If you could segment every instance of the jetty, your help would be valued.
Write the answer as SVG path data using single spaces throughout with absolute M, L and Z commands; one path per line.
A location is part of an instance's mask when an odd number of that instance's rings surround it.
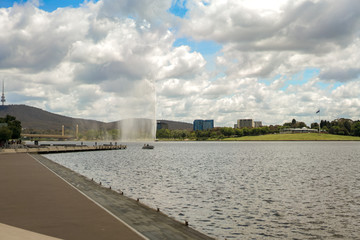
M 3 153 L 36 153 L 40 154 L 53 153 L 76 152 L 87 151 L 95 151 L 116 150 L 123 150 L 127 148 L 127 146 L 125 145 L 115 145 L 109 144 L 89 146 L 85 145 L 65 144 L 52 144 L 54 145 L 47 144 L 49 145 L 43 144 L 45 145 L 26 145 L 18 147 L 8 148 L 4 148 L 0 150 L 0 154 Z
M 150 239 L 172 239 L 176 240 L 195 239 L 214 239 L 191 228 L 191 223 L 182 223 L 163 214 L 160 209 L 152 209 L 143 204 L 138 200 L 131 199 L 121 192 L 107 188 L 102 185 L 48 159 L 42 155 L 35 153 L 27 153 L 13 152 L 0 154 L 0 191 L 1 195 L 0 202 L 0 239 L 41 239 L 45 240 L 52 239 L 86 240 L 99 239 L 127 239 L 131 240 Z M 49 146 L 53 149 L 59 150 L 59 146 Z

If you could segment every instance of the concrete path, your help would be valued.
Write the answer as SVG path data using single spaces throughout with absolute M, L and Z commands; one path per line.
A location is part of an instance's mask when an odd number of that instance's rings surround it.
M 0 223 L 54 237 L 66 239 L 146 239 L 163 239 L 180 240 L 213 239 L 167 216 L 136 201 L 104 187 L 40 155 L 18 154 L 0 154 Z
M 136 201 L 107 188 L 102 187 L 97 183 L 58 164 L 38 154 L 32 156 L 85 194 L 112 213 L 149 239 L 154 240 L 162 239 L 181 240 L 214 239 L 191 228 L 191 223 L 187 226 L 167 216 Z
M 0 154 L 0 223 L 5 224 L 0 226 L 5 231 L 0 231 L 0 239 L 4 239 L 11 230 L 9 226 L 18 228 L 45 235 L 62 239 L 90 240 L 91 239 L 130 239 L 139 240 L 144 238 L 117 219 L 71 186 L 46 168 L 28 154 L 22 154 Z M 25 233 L 21 231 L 14 231 L 9 235 L 21 234 Z M 33 235 L 29 233 L 29 237 Z
M 56 238 L 40 234 L 25 230 L 0 223 L 0 239 L 3 240 L 25 240 L 23 239 L 30 240 L 59 240 L 59 238 Z

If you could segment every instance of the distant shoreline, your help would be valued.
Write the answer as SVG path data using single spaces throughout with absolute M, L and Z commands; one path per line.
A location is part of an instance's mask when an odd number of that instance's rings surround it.
M 360 141 L 360 137 L 352 136 L 337 135 L 329 134 L 307 133 L 297 133 L 295 134 L 272 134 L 256 136 L 233 137 L 221 139 L 198 139 L 200 140 L 192 139 L 158 139 L 158 141 L 164 141 L 162 142 L 171 141 L 293 141 L 303 141 L 301 142 L 308 141 Z

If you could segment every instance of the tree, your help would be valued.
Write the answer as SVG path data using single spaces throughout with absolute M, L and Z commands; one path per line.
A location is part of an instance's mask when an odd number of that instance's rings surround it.
M 233 128 L 229 127 L 223 127 L 222 129 L 221 127 L 221 132 L 224 136 L 229 137 L 233 135 L 235 135 L 235 130 Z
M 262 135 L 269 134 L 270 130 L 270 128 L 266 126 L 263 127 L 262 128 L 261 126 L 260 131 Z
M 6 140 L 13 139 L 17 139 L 21 137 L 21 131 L 22 127 L 21 126 L 21 122 L 17 120 L 16 119 L 15 117 L 10 115 L 6 115 L 5 118 L 0 118 L 0 122 L 2 123 L 6 123 L 7 125 L 5 128 L 9 129 L 11 134 L 10 137 Z M 4 136 L 7 134 L 3 135 Z M 5 131 L 4 129 L 3 131 Z
M 1 145 L 6 142 L 10 139 L 12 134 L 11 130 L 7 127 L 3 126 L 4 127 L 0 127 L 0 145 Z
M 303 122 L 297 122 L 296 127 L 299 128 L 307 127 L 305 123 Z
M 239 136 L 237 137 L 242 137 L 244 134 L 242 129 L 236 128 L 235 131 L 235 135 Z
M 318 129 L 319 128 L 319 124 L 315 122 L 316 123 L 311 123 L 311 129 Z
M 349 120 L 345 120 L 344 123 L 344 127 L 346 128 L 347 132 L 351 132 L 351 124 Z
M 355 136 L 360 136 L 360 121 L 355 122 L 352 126 L 352 134 Z

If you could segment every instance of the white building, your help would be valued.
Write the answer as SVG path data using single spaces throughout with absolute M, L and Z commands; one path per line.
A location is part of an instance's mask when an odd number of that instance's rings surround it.
M 237 127 L 240 128 L 245 128 L 243 127 L 252 128 L 255 126 L 253 119 L 238 119 L 237 122 Z
M 254 124 L 255 128 L 262 127 L 262 121 L 254 121 Z
M 237 124 L 234 124 L 234 128 L 245 128 L 243 127 L 249 128 L 253 128 L 262 127 L 262 122 L 260 121 L 255 121 L 252 119 L 238 119 L 237 122 Z
M 311 129 L 304 127 L 302 128 L 285 128 L 280 130 L 280 134 L 295 133 L 318 133 L 318 129 Z

